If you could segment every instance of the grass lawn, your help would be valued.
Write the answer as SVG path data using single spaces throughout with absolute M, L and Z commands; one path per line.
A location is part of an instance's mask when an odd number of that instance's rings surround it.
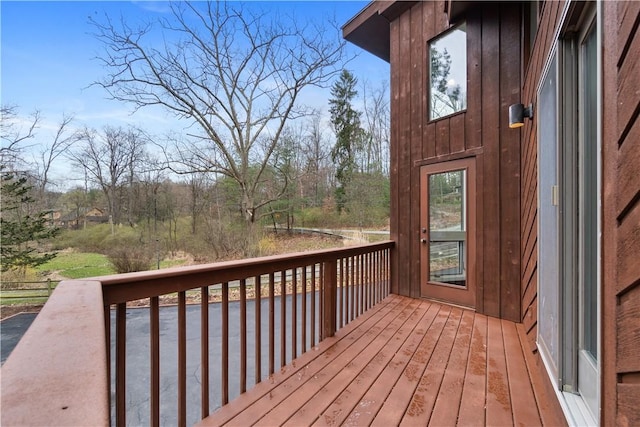
M 57 256 L 52 260 L 38 267 L 37 270 L 42 273 L 51 272 L 58 272 L 59 275 L 69 279 L 76 279 L 113 274 L 115 271 L 105 255 L 94 253 L 68 252 L 59 252 Z

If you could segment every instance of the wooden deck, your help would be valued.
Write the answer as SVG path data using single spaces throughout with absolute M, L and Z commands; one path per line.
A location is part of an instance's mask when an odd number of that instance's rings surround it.
M 433 302 L 391 295 L 360 317 L 274 375 L 220 409 L 200 423 L 207 426 L 230 425 L 292 426 L 311 425 L 470 425 L 561 425 L 565 422 L 556 418 L 553 411 L 545 410 L 544 399 L 533 387 L 523 348 L 524 333 L 518 324 L 477 314 L 472 311 Z

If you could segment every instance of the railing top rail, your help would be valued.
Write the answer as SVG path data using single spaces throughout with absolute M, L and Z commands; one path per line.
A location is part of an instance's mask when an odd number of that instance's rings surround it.
M 34 321 L 1 369 L 2 383 L 2 402 L 1 425 L 109 425 L 109 389 L 107 373 L 107 351 L 101 286 L 98 281 L 62 281 Z
M 239 260 L 183 267 L 176 267 L 159 270 L 97 277 L 90 279 L 98 281 L 103 285 L 105 304 L 114 304 L 191 289 L 198 287 L 236 280 L 259 274 L 266 274 L 313 263 L 318 263 L 390 248 L 395 244 L 392 240 L 382 242 L 321 250 Z

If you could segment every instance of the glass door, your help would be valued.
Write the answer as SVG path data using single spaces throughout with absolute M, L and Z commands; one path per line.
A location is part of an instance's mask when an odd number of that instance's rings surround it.
M 468 306 L 475 306 L 474 266 L 475 248 L 475 237 L 474 233 L 475 216 L 475 171 L 473 158 L 427 166 L 421 168 L 421 296 Z

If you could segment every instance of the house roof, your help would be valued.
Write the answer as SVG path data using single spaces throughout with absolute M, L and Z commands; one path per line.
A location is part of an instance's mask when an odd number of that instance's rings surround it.
M 417 1 L 399 1 L 377 0 L 369 4 L 342 27 L 343 36 L 346 40 L 384 60 L 390 63 L 390 22 L 417 3 Z M 454 22 L 470 7 L 473 2 L 447 0 L 445 4 L 445 11 L 449 16 L 449 21 Z

